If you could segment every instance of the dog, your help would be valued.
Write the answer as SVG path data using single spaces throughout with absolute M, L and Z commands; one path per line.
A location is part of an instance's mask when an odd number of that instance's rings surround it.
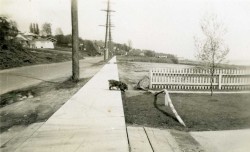
M 120 81 L 114 80 L 108 80 L 109 82 L 109 90 L 110 90 L 114 87 L 116 87 L 118 89 L 119 88 L 122 92 L 126 92 L 124 91 L 129 89 L 128 88 L 127 84 L 124 83 Z

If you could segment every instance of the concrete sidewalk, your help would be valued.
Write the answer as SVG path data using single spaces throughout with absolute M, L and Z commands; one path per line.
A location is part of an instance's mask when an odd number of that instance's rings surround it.
M 115 58 L 114 58 L 107 64 L 82 88 L 54 114 L 38 129 L 19 146 L 14 150 L 17 152 L 52 152 L 56 151 L 65 152 L 80 152 L 84 151 L 89 152 L 107 152 L 105 151 L 114 152 L 128 152 L 129 150 L 122 101 L 120 91 L 110 91 L 108 88 L 108 79 L 114 79 L 118 80 L 118 71 Z
M 236 130 L 216 131 L 211 131 L 195 132 L 191 132 L 191 135 L 205 148 L 207 152 L 249 152 L 250 150 L 250 129 L 244 129 L 240 130 Z

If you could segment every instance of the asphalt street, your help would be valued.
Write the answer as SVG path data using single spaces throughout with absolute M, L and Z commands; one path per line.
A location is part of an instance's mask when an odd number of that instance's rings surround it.
M 54 82 L 65 79 L 69 78 L 72 74 L 72 64 L 70 60 L 69 62 L 65 62 L 49 64 L 36 65 L 10 69 L 0 71 L 0 95 L 8 92 L 11 91 L 19 89 L 38 84 L 45 81 Z M 87 78 L 94 74 L 92 72 L 96 73 L 99 69 L 95 68 L 94 64 L 95 65 L 102 61 L 103 57 L 86 57 L 85 59 L 81 60 L 80 61 L 80 78 Z

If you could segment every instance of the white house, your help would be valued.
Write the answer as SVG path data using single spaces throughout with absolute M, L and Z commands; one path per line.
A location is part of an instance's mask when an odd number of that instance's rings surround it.
M 16 38 L 23 46 L 33 48 L 47 48 L 54 49 L 54 44 L 56 41 L 57 40 L 51 37 L 40 37 L 39 35 L 31 33 L 25 32 L 27 33 L 19 33 L 16 37 Z
M 33 48 L 49 48 L 53 49 L 54 47 L 54 43 L 50 40 L 43 38 L 37 38 L 39 39 L 35 39 L 31 41 L 30 42 L 30 47 Z

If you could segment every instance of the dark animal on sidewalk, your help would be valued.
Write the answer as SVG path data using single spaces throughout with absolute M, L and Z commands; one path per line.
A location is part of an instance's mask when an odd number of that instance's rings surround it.
M 121 91 L 126 92 L 124 91 L 129 89 L 128 88 L 127 84 L 124 83 L 120 81 L 114 80 L 108 80 L 109 82 L 109 90 L 110 90 L 114 87 L 116 87 L 118 90 L 118 87 Z

